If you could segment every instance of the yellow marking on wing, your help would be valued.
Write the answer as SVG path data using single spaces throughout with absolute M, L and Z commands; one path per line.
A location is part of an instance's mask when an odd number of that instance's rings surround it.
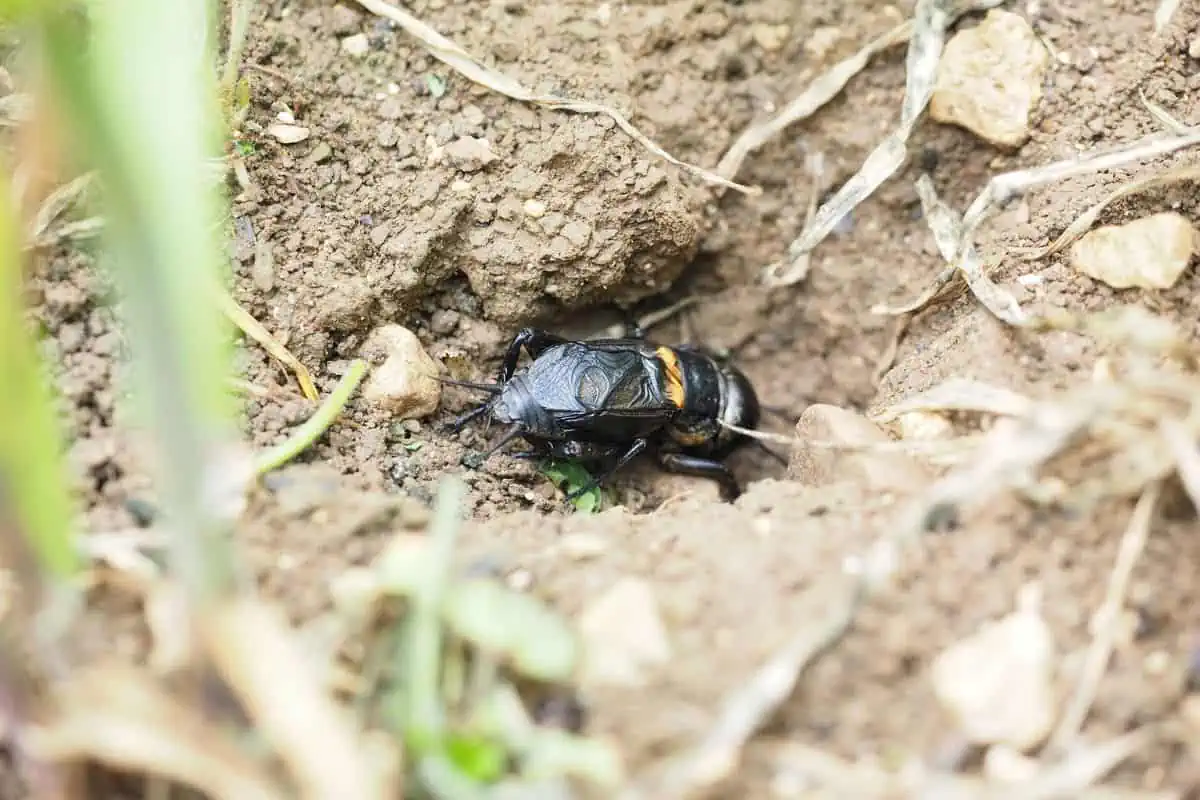
M 661 346 L 656 349 L 656 353 L 664 364 L 665 370 L 665 389 L 668 399 L 678 408 L 683 409 L 685 400 L 685 390 L 680 366 L 678 358 L 674 351 L 667 347 Z

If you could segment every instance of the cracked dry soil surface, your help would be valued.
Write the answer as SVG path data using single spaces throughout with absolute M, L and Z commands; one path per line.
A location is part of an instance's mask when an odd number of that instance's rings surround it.
M 943 200 L 962 209 L 991 175 L 1134 139 L 1157 129 L 1137 91 L 1189 124 L 1200 124 L 1200 64 L 1187 55 L 1200 10 L 1185 3 L 1168 29 L 1155 37 L 1150 0 L 1060 0 L 1019 8 L 1058 55 L 1026 146 L 998 152 L 962 130 L 925 121 L 914 136 L 915 159 L 815 252 L 810 277 L 795 287 L 766 290 L 756 280 L 803 225 L 813 156 L 825 160 L 824 193 L 844 182 L 897 119 L 905 79 L 902 47 L 879 56 L 834 102 L 749 158 L 738 180 L 764 188 L 761 197 L 714 193 L 637 144 L 605 118 L 546 111 L 506 99 L 454 75 L 402 32 L 347 5 L 301 0 L 261 3 L 247 45 L 253 122 L 264 127 L 286 108 L 312 135 L 291 146 L 248 132 L 250 188 L 236 199 L 232 244 L 238 302 L 282 337 L 328 392 L 374 327 L 396 321 L 415 331 L 431 354 L 468 379 L 487 377 L 516 326 L 533 322 L 569 332 L 606 325 L 605 304 L 640 302 L 640 311 L 696 296 L 698 305 L 654 333 L 731 349 L 766 401 L 793 421 L 812 403 L 875 409 L 957 374 L 1041 396 L 1088 379 L 1097 354 L 1087 338 L 1062 332 L 1028 339 L 1006 330 L 966 295 L 936 305 L 913 320 L 888 370 L 876 376 L 896 325 L 869 308 L 915 295 L 942 269 L 912 187 L 918 168 L 930 170 Z M 803 591 L 895 522 L 925 480 L 886 493 L 850 475 L 818 487 L 789 479 L 780 467 L 749 448 L 731 460 L 748 493 L 734 505 L 721 504 L 710 485 L 638 466 L 616 483 L 623 506 L 591 517 L 565 515 L 555 489 L 526 464 L 498 455 L 483 472 L 466 472 L 471 512 L 460 556 L 520 572 L 570 615 L 625 576 L 648 580 L 663 611 L 673 655 L 641 685 L 588 696 L 595 730 L 617 736 L 635 770 L 692 741 L 711 724 L 721 700 L 797 628 Z M 409 11 L 534 89 L 611 103 L 675 156 L 712 166 L 742 129 L 796 95 L 814 76 L 912 13 L 911 1 L 890 6 L 863 0 L 669 0 L 660 3 L 416 0 Z M 1082 653 L 1131 505 L 1116 501 L 1073 519 L 1004 500 L 965 515 L 957 532 L 929 539 L 889 591 L 869 601 L 849 635 L 814 666 L 719 797 L 787 797 L 787 739 L 814 744 L 846 757 L 941 759 L 953 736 L 931 699 L 929 664 L 938 650 L 1012 608 L 1020 585 L 1037 580 L 1064 663 Z M 257 497 L 241 535 L 250 569 L 300 626 L 327 614 L 332 576 L 376 554 L 395 526 L 380 519 L 372 492 L 399 493 L 427 503 L 440 475 L 484 442 L 475 431 L 449 439 L 435 424 L 466 408 L 470 397 L 449 389 L 435 418 L 399 425 L 357 400 L 322 441 Z M 51 335 L 91 528 L 108 530 L 132 527 L 150 485 L 115 389 L 124 344 L 105 305 L 109 292 L 85 253 L 63 248 L 37 266 L 38 314 Z M 1115 652 L 1084 732 L 1097 741 L 1150 721 L 1178 721 L 1200 736 L 1189 675 L 1200 630 L 1200 541 L 1194 514 L 1158 520 L 1129 596 L 1143 626 Z M 1190 271 L 1171 291 L 1116 291 L 1074 273 L 1061 256 L 1027 264 L 1002 254 L 1047 241 L 1112 187 L 1161 163 L 1073 180 L 1015 204 L 984 230 L 979 251 L 1000 263 L 994 275 L 1025 303 L 1094 311 L 1119 301 L 1151 306 L 1200 339 L 1200 275 Z M 288 376 L 258 348 L 238 353 L 246 378 L 273 391 L 246 404 L 245 431 L 257 447 L 276 443 L 311 412 Z M 1200 784 L 1196 751 L 1165 746 L 1136 754 L 1113 775 L 1124 786 L 1196 789 Z M 97 598 L 95 647 L 137 652 L 146 644 L 138 613 L 117 598 Z M 1119 222 L 1169 207 L 1200 220 L 1194 185 L 1183 183 L 1115 203 L 1099 221 Z M 584 557 L 562 545 L 577 533 L 600 543 Z M 365 33 L 369 52 L 352 57 L 339 40 Z M 768 416 L 767 427 L 786 433 L 788 423 Z

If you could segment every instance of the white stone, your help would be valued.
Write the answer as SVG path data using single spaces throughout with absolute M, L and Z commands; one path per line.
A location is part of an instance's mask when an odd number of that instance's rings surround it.
M 283 144 L 293 144 L 301 142 L 309 138 L 311 132 L 309 128 L 299 125 L 284 123 L 275 123 L 267 127 L 267 133 L 278 141 Z
M 382 360 L 373 370 L 363 390 L 364 398 L 402 419 L 415 419 L 430 415 L 437 409 L 441 395 L 441 383 L 435 378 L 439 373 L 439 366 L 426 352 L 415 335 L 400 325 L 384 325 L 372 332 L 363 348 L 363 354 L 374 361 L 378 358 Z
M 365 34 L 359 33 L 345 37 L 341 41 L 341 49 L 348 55 L 355 57 L 361 57 L 370 51 L 370 43 L 368 38 Z
M 1119 289 L 1136 287 L 1150 289 L 1166 289 L 1174 285 L 1187 267 L 1196 248 L 1196 230 L 1188 219 L 1175 212 L 1164 212 L 1139 219 L 1122 225 L 1106 226 L 1091 231 L 1071 247 L 1071 263 L 1077 271 Z
M 956 33 L 947 43 L 938 67 L 934 90 L 929 107 L 930 117 L 938 122 L 956 124 L 1001 147 L 1018 147 L 1028 139 L 1030 115 L 1041 100 L 1045 73 L 1051 63 L 1049 54 L 1025 19 L 1019 15 L 998 9 L 990 11 L 979 25 Z
M 1057 703 L 1053 685 L 1054 649 L 1052 635 L 1035 604 L 1029 601 L 1015 613 L 991 623 L 945 650 L 933 662 L 931 675 L 935 696 L 955 720 L 968 740 L 981 745 L 1003 744 L 1022 752 L 1030 750 L 1045 738 L 1055 721 Z
M 671 654 L 668 636 L 653 589 L 645 580 L 625 577 L 588 605 L 581 615 L 580 629 L 584 644 L 584 665 L 582 682 L 585 687 L 614 686 L 633 688 L 645 685 L 652 669 L 667 662 Z

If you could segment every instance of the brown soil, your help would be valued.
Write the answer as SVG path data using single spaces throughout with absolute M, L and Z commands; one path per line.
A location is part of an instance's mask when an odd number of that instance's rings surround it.
M 897 118 L 904 80 L 902 48 L 878 58 L 829 107 L 750 158 L 739 179 L 765 189 L 757 199 L 728 192 L 719 200 L 688 175 L 650 154 L 604 118 L 543 111 L 499 96 L 454 75 L 400 31 L 348 8 L 303 0 L 265 3 L 251 30 L 252 121 L 263 127 L 286 107 L 314 134 L 289 147 L 248 132 L 251 188 L 235 203 L 236 298 L 288 344 L 328 392 L 374 326 L 396 321 L 414 330 L 434 356 L 470 365 L 464 377 L 487 378 L 514 329 L 531 322 L 570 332 L 606 325 L 605 304 L 641 301 L 640 311 L 699 295 L 697 308 L 654 332 L 661 339 L 681 338 L 681 323 L 711 345 L 732 348 L 764 399 L 794 420 L 813 402 L 872 409 L 958 374 L 1042 395 L 1089 376 L 1094 352 L 1082 336 L 1015 337 L 966 296 L 916 317 L 881 381 L 874 374 L 893 337 L 894 323 L 869 311 L 875 303 L 911 298 L 942 268 L 911 188 L 919 166 L 930 167 L 942 198 L 962 209 L 993 174 L 1133 139 L 1156 129 L 1137 91 L 1189 124 L 1200 123 L 1200 65 L 1186 55 L 1200 12 L 1186 2 L 1163 37 L 1153 36 L 1151 0 L 1057 0 L 1020 7 L 1058 54 L 1030 143 L 1015 153 L 999 153 L 962 130 L 926 123 L 917 132 L 916 159 L 815 252 L 809 279 L 794 288 L 764 291 L 756 278 L 801 228 L 810 189 L 805 159 L 823 155 L 828 190 L 847 178 Z M 340 423 L 301 460 L 327 465 L 314 483 L 308 467 L 284 470 L 254 506 L 242 543 L 260 583 L 302 625 L 327 610 L 330 578 L 376 553 L 391 530 L 366 492 L 397 492 L 428 502 L 442 472 L 461 472 L 472 490 L 463 556 L 524 570 L 563 610 L 574 614 L 622 575 L 649 580 L 667 617 L 674 657 L 646 687 L 588 697 L 597 730 L 617 736 L 635 768 L 673 751 L 708 729 L 724 694 L 741 683 L 798 625 L 796 600 L 808 586 L 897 520 L 905 498 L 846 481 L 818 488 L 787 480 L 781 467 L 750 449 L 731 461 L 750 491 L 735 505 L 720 504 L 709 484 L 640 466 L 616 482 L 626 506 L 591 517 L 565 515 L 556 491 L 527 464 L 499 455 L 479 472 L 461 470 L 459 458 L 485 441 L 475 431 L 448 439 L 435 424 L 466 408 L 470 397 L 453 389 L 433 419 L 397 426 L 357 399 Z M 537 89 L 612 103 L 670 152 L 691 163 L 714 165 L 739 131 L 796 95 L 812 77 L 911 13 L 911 1 L 887 7 L 867 0 L 678 0 L 662 3 L 417 0 L 408 9 L 466 48 Z M 1084 648 L 1130 507 L 1116 502 L 1080 519 L 1037 512 L 1009 499 L 967 515 L 956 532 L 930 540 L 893 589 L 869 602 L 850 635 L 815 665 L 723 797 L 781 797 L 789 771 L 780 738 L 816 744 L 847 757 L 941 757 L 952 731 L 933 711 L 927 666 L 938 650 L 1012 608 L 1020 585 L 1039 580 L 1064 659 Z M 136 502 L 151 498 L 133 443 L 114 428 L 124 411 L 112 386 L 123 344 L 103 305 L 108 293 L 84 254 L 64 250 L 47 259 L 37 275 L 42 320 L 53 335 L 91 527 L 107 531 L 136 525 Z M 1084 732 L 1097 741 L 1145 722 L 1179 717 L 1199 628 L 1200 540 L 1191 518 L 1157 523 L 1131 592 L 1144 629 L 1114 657 Z M 1076 274 L 1058 256 L 1043 262 L 1004 261 L 996 274 L 1027 304 L 1098 310 L 1116 301 L 1144 304 L 1178 319 L 1199 340 L 1200 275 L 1191 272 L 1170 292 L 1117 292 Z M 1071 181 L 1018 203 L 985 229 L 979 247 L 989 255 L 1048 241 L 1111 186 L 1162 164 Z M 310 412 L 287 374 L 256 347 L 238 355 L 247 378 L 279 395 L 247 404 L 246 430 L 257 447 L 277 442 Z M 1198 754 L 1164 746 L 1131 758 L 1114 777 L 1130 787 L 1200 787 Z M 1194 187 L 1185 184 L 1114 204 L 1102 223 L 1169 208 L 1200 220 Z M 485 137 L 499 159 L 485 166 L 449 156 L 433 164 L 429 151 L 462 135 Z M 559 543 L 574 532 L 590 532 L 605 544 L 593 559 L 574 558 Z M 361 59 L 340 50 L 340 37 L 362 32 L 372 47 Z M 269 242 L 274 270 L 255 268 L 255 243 Z M 1042 276 L 1028 287 L 1015 281 L 1024 272 Z M 527 200 L 544 205 L 542 216 L 527 215 Z

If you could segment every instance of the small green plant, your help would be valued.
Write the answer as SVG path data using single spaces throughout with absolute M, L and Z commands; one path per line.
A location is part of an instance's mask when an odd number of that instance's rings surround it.
M 593 477 L 579 462 L 560 460 L 549 460 L 540 465 L 540 472 L 548 478 L 567 494 L 577 491 L 592 482 Z M 599 487 L 593 487 L 571 501 L 577 510 L 584 513 L 593 513 L 600 510 L 606 498 L 604 491 Z

